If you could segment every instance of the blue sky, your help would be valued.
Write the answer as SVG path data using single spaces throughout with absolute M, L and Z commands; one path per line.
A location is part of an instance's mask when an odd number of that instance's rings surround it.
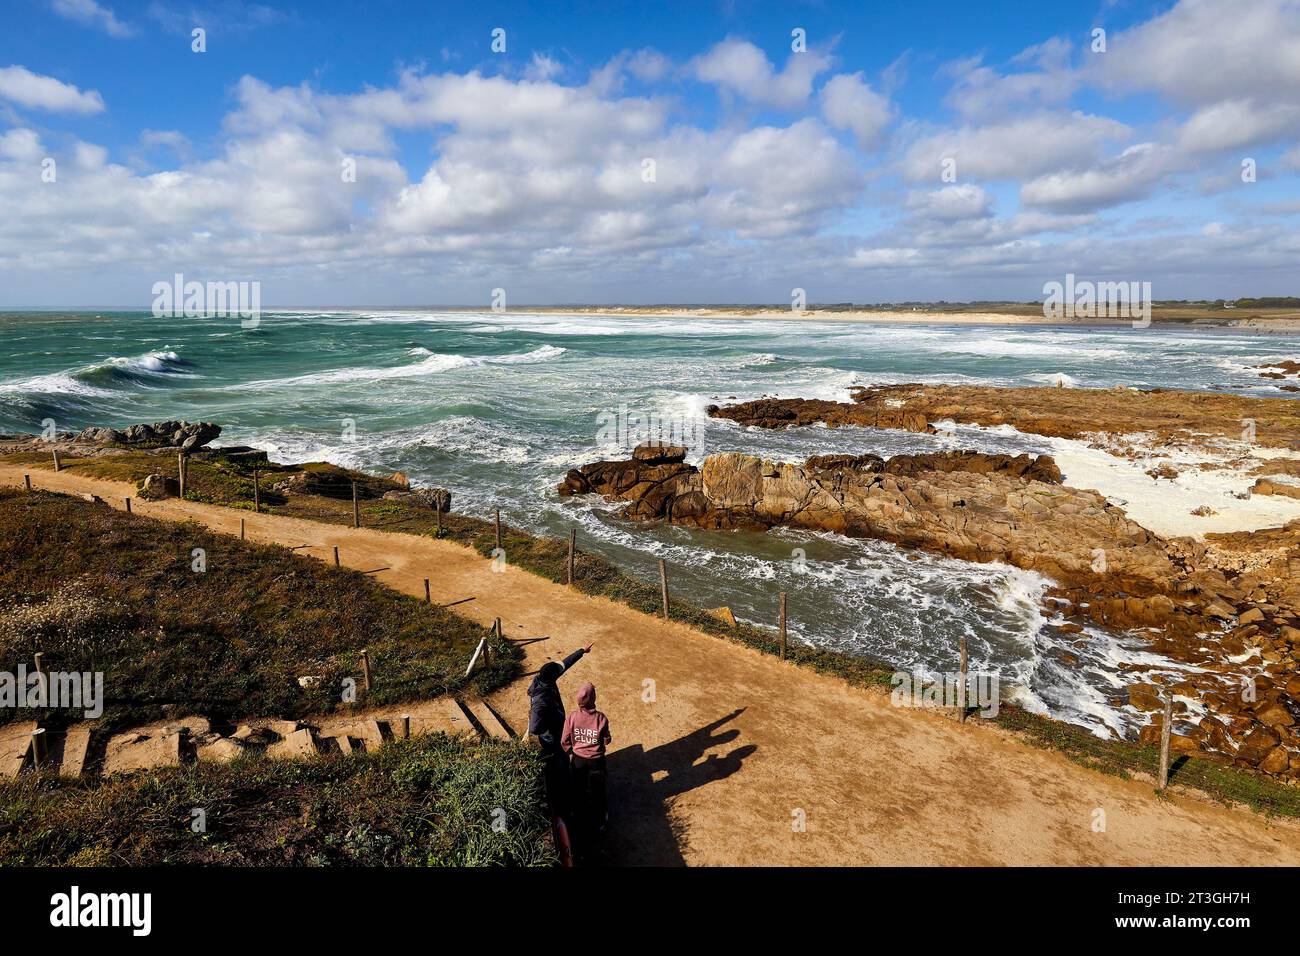
M 257 279 L 269 305 L 472 304 L 505 287 L 512 303 L 786 301 L 797 286 L 814 302 L 1041 297 L 1042 284 L 1065 276 L 1151 281 L 1158 299 L 1300 292 L 1300 0 L 1079 3 L 448 3 L 174 4 L 88 0 L 9 0 L 0 39 L 0 282 L 0 307 L 146 305 L 152 283 L 178 272 L 202 280 Z M 206 30 L 206 51 L 192 51 L 192 29 Z M 505 29 L 506 52 L 491 50 L 493 29 Z M 806 31 L 806 50 L 792 50 L 793 29 Z M 1093 50 L 1095 28 L 1105 30 L 1106 50 Z M 1244 183 L 1241 163 L 1250 160 L 1257 177 Z

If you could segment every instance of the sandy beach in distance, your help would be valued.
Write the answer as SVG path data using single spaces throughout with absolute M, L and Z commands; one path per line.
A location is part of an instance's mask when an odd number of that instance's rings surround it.
M 1076 326 L 1121 327 L 1134 325 L 1131 319 L 1087 317 L 1046 318 L 1039 307 L 1027 306 L 996 311 L 953 311 L 927 310 L 809 309 L 802 311 L 774 308 L 712 306 L 706 307 L 600 306 L 548 307 L 515 307 L 511 311 L 591 315 L 771 321 L 832 322 L 863 324 L 910 324 L 971 326 L 992 325 L 1021 326 Z M 1300 310 L 1252 311 L 1239 315 L 1197 309 L 1163 308 L 1156 306 L 1153 311 L 1152 326 L 1186 325 L 1201 328 L 1288 333 L 1300 331 Z

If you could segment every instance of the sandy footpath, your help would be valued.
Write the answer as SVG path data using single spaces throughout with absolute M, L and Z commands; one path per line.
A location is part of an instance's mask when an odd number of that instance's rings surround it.
M 624 864 L 763 865 L 897 864 L 1216 865 L 1300 864 L 1300 826 L 1174 794 L 1169 800 L 1155 797 L 1150 782 L 1125 781 L 1084 769 L 1053 753 L 1025 745 L 974 717 L 963 726 L 941 714 L 893 708 L 888 698 L 602 599 L 575 593 L 514 568 L 494 574 L 489 561 L 463 546 L 428 538 L 336 526 L 173 500 L 154 503 L 134 500 L 136 512 L 165 520 L 195 519 L 216 530 L 237 535 L 242 516 L 252 540 L 310 546 L 298 552 L 327 560 L 336 544 L 347 566 L 369 571 L 389 586 L 422 598 L 425 576 L 440 603 L 476 597 L 453 610 L 485 625 L 499 615 L 510 638 L 527 639 L 527 670 L 593 641 L 596 650 L 560 682 L 566 698 L 573 699 L 581 680 L 592 679 L 612 726 L 610 861 Z M 94 492 L 119 509 L 131 485 L 32 469 L 35 486 L 74 493 Z M 523 726 L 527 708 L 522 681 L 492 700 L 513 727 Z M 22 486 L 22 468 L 0 465 L 0 484 Z M 1105 832 L 1093 832 L 1096 809 L 1105 813 Z M 807 831 L 795 832 L 791 823 L 802 810 Z

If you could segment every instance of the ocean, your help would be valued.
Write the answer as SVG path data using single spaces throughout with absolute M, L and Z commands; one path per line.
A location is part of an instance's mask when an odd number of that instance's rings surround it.
M 1008 566 L 973 564 L 827 534 L 716 532 L 630 524 L 617 518 L 618 507 L 590 498 L 559 498 L 554 488 L 570 467 L 626 453 L 639 437 L 684 438 L 693 461 L 719 451 L 740 451 L 790 461 L 834 451 L 888 455 L 944 448 L 942 436 L 851 428 L 765 432 L 705 418 L 705 406 L 772 395 L 844 400 L 849 386 L 907 382 L 1159 387 L 1223 390 L 1287 400 L 1284 392 L 1249 366 L 1300 356 L 1300 338 L 1195 328 L 886 325 L 418 310 L 264 311 L 256 329 L 229 318 L 156 318 L 146 312 L 0 314 L 0 432 L 38 432 L 49 419 L 59 431 L 176 418 L 221 423 L 221 443 L 265 448 L 276 461 L 324 460 L 378 472 L 403 471 L 414 483 L 450 488 L 455 511 L 487 517 L 498 507 L 507 521 L 536 533 L 564 536 L 576 525 L 582 545 L 645 580 L 655 580 L 659 557 L 670 564 L 674 594 L 704 606 L 728 605 L 744 621 L 774 625 L 779 591 L 788 591 L 792 634 L 820 646 L 877 657 L 906 670 L 934 674 L 955 671 L 959 637 L 968 638 L 972 669 L 999 672 L 1005 693 L 1025 706 L 1087 727 L 1099 735 L 1132 735 L 1142 718 L 1124 705 L 1125 667 L 1178 668 L 1145 650 L 1141 637 L 1091 630 L 1075 636 L 1057 633 L 1040 605 L 1046 579 Z M 1055 452 L 1054 441 L 1000 429 L 961 427 L 955 444 L 989 452 Z

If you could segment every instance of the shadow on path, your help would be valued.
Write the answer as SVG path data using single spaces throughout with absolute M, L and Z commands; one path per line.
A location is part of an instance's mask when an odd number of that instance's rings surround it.
M 611 752 L 608 757 L 609 825 L 605 840 L 605 861 L 613 865 L 684 866 L 682 850 L 690 837 L 684 824 L 671 818 L 672 801 L 679 795 L 738 772 L 743 761 L 758 749 L 753 744 L 737 747 L 724 754 L 710 754 L 702 760 L 706 751 L 734 741 L 741 733 L 736 729 L 718 730 L 744 712 L 742 707 L 683 737 L 647 751 L 637 744 Z

